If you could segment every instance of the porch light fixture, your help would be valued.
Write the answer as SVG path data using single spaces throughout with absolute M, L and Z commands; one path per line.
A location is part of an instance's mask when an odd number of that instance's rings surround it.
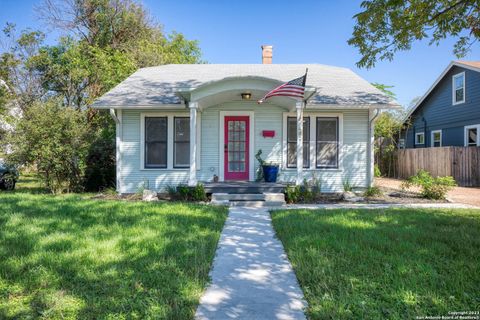
M 250 100 L 251 98 L 251 93 L 245 92 L 246 93 L 241 93 L 242 100 Z

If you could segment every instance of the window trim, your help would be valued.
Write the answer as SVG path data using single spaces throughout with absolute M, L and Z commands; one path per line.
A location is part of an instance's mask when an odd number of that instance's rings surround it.
M 339 118 L 337 117 L 327 117 L 324 116 L 320 117 L 315 117 L 315 121 L 317 125 L 318 119 L 321 118 L 336 119 L 337 124 L 336 129 L 337 143 L 336 164 L 335 166 L 319 166 L 317 162 L 318 160 L 317 156 L 318 150 L 317 132 L 317 128 L 316 126 L 315 135 L 315 168 L 318 169 L 338 169 L 339 165 Z
M 466 99 L 466 81 L 465 72 L 461 72 L 452 76 L 452 105 L 456 105 L 465 103 Z M 460 77 L 464 78 L 463 79 L 463 99 L 460 101 L 456 101 L 456 95 L 455 80 Z
M 343 112 L 338 112 L 332 113 L 313 111 L 304 111 L 304 117 L 310 117 L 310 168 L 303 168 L 304 170 L 331 171 L 337 172 L 343 170 L 343 141 L 344 133 Z M 316 133 L 316 121 L 311 121 L 317 117 L 338 117 L 338 167 L 334 168 L 316 168 L 316 139 L 313 139 L 312 133 Z M 289 172 L 296 171 L 298 168 L 291 168 L 287 167 L 287 117 L 296 117 L 296 112 L 284 112 L 283 115 L 282 142 L 282 170 Z
M 416 132 L 415 135 L 415 140 L 414 138 L 415 145 L 425 145 L 425 132 L 421 131 L 423 132 Z M 417 137 L 420 137 L 418 136 L 423 136 L 423 143 L 419 143 L 417 139 Z
M 190 114 L 185 112 L 140 112 L 140 161 L 139 166 L 141 171 L 164 171 L 168 170 L 173 171 L 188 171 L 190 168 L 174 168 L 173 163 L 173 137 L 174 117 L 190 117 Z M 145 117 L 168 117 L 167 124 L 167 168 L 155 168 L 145 167 Z M 197 165 L 197 171 L 201 170 L 201 138 L 201 113 L 197 112 L 197 130 L 196 135 L 197 139 L 197 157 L 196 161 Z
M 476 145 L 477 147 L 480 146 L 480 124 L 474 124 L 476 125 L 472 125 L 464 126 L 464 146 L 466 147 L 470 146 L 468 144 L 468 138 L 467 134 L 469 129 L 477 129 L 477 138 Z
M 432 130 L 431 133 L 431 147 L 435 147 L 434 134 L 436 133 L 440 133 L 440 142 L 439 140 L 440 144 L 439 147 L 442 147 L 443 135 L 442 129 L 437 129 L 439 130 Z
M 173 119 L 173 127 L 174 125 L 173 132 L 172 140 L 173 146 L 173 155 L 172 153 L 173 159 L 173 168 L 177 169 L 182 168 L 190 168 L 190 163 L 187 165 L 178 165 L 175 163 L 176 147 L 177 143 L 187 143 L 186 141 L 176 141 L 176 119 L 188 119 L 189 125 L 190 123 L 190 117 L 188 116 L 174 116 Z M 188 139 L 188 144 L 190 145 L 190 136 Z
M 309 169 L 311 165 L 310 144 L 312 139 L 311 134 L 311 117 L 308 115 L 304 115 L 303 120 L 308 119 L 308 136 L 309 140 L 303 142 L 305 149 L 305 144 L 308 144 L 308 153 L 309 157 L 307 158 L 308 162 L 307 166 L 303 165 L 304 170 L 305 169 Z M 296 145 L 297 141 L 288 141 L 288 123 L 289 119 L 295 119 L 296 122 L 296 116 L 287 116 L 287 125 L 286 142 L 287 146 L 286 161 L 286 167 L 289 169 L 295 169 L 297 168 L 297 164 L 291 165 L 288 164 L 288 144 L 293 143 Z M 305 163 L 305 157 L 303 160 L 304 160 Z
M 145 168 L 150 169 L 166 169 L 168 166 L 168 151 L 169 129 L 169 124 L 168 117 L 164 116 L 150 116 L 144 118 L 143 121 L 144 126 L 146 126 L 146 122 L 148 118 L 164 119 L 166 122 L 166 136 L 165 141 L 156 141 L 163 144 L 164 142 L 166 149 L 167 153 L 165 156 L 165 161 L 166 159 L 165 165 L 153 165 L 155 164 L 150 165 L 146 163 L 147 153 L 146 155 L 147 150 L 146 145 L 148 143 L 146 140 L 146 130 L 144 133 L 143 152 L 144 158 L 143 164 Z

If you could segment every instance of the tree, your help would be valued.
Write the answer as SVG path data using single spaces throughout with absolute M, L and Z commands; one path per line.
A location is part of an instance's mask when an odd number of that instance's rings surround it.
M 50 99 L 45 102 L 36 102 L 26 110 L 22 117 L 17 119 L 15 125 L 15 131 L 7 134 L 6 140 L 13 152 L 7 155 L 10 162 L 20 165 L 35 165 L 47 188 L 53 193 L 76 191 L 82 190 L 82 181 L 85 169 L 85 158 L 89 147 L 91 135 L 85 112 L 64 106 L 61 100 L 57 99 Z
M 5 108 L 10 101 L 14 100 L 16 105 L 23 111 L 36 100 L 41 98 L 45 93 L 42 87 L 39 75 L 35 67 L 31 65 L 31 60 L 38 52 L 43 43 L 44 35 L 41 31 L 24 30 L 18 35 L 14 24 L 7 23 L 3 31 L 5 41 L 3 41 L 4 47 L 4 53 L 0 54 L 0 78 L 2 85 L 0 91 L 0 109 Z
M 437 45 L 448 36 L 456 38 L 453 52 L 459 58 L 465 56 L 473 45 L 480 37 L 480 2 L 475 0 L 367 0 L 362 2 L 361 6 L 364 10 L 354 16 L 356 23 L 353 34 L 348 43 L 358 49 L 362 57 L 357 63 L 358 67 L 373 68 L 378 60 L 392 60 L 397 51 L 403 51 L 411 49 L 413 42 L 418 40 L 429 39 L 429 45 Z
M 90 191 L 96 191 L 112 185 L 115 171 L 115 125 L 107 112 L 88 108 L 93 101 L 132 74 L 137 68 L 170 63 L 201 63 L 201 53 L 197 41 L 187 39 L 180 33 L 164 34 L 160 25 L 156 24 L 138 0 L 45 0 L 36 11 L 48 24 L 65 33 L 58 43 L 48 46 L 43 45 L 43 32 L 24 30 L 19 37 L 15 37 L 14 26 L 8 23 L 4 31 L 5 37 L 12 44 L 0 57 L 0 78 L 11 91 L 0 88 L 0 107 L 19 102 L 26 118 L 15 121 L 14 126 L 18 125 L 18 135 L 9 134 L 8 143 L 16 143 L 11 158 L 20 164 L 36 164 L 52 191 L 73 190 L 83 186 Z M 36 128 L 34 124 L 50 125 L 46 118 L 36 118 L 30 109 L 49 114 L 61 124 L 75 118 L 88 131 L 77 134 L 78 141 L 73 139 L 73 131 L 66 130 L 64 136 L 51 132 L 52 138 L 48 138 L 48 130 L 64 130 L 53 122 L 50 128 Z M 37 142 L 32 137 L 45 140 L 63 139 L 79 149 L 72 160 L 73 151 L 58 143 Z M 65 150 L 66 158 L 56 160 Z M 52 114 L 52 110 L 59 111 L 58 119 Z M 33 155 L 42 156 L 37 161 Z M 81 128 L 72 125 L 72 130 Z M 43 153 L 43 149 L 50 153 Z
M 393 175 L 395 155 L 394 153 L 398 148 L 398 138 L 403 125 L 404 111 L 390 111 L 382 112 L 378 117 L 375 122 L 374 134 L 375 144 L 374 148 L 375 152 L 375 160 L 378 170 L 383 174 L 389 176 Z M 391 89 L 395 87 L 378 83 L 373 83 L 371 84 L 393 99 L 397 98 L 395 94 Z
M 45 0 L 39 8 L 40 16 L 51 26 L 73 34 L 77 38 L 91 46 L 104 49 L 117 50 L 130 56 L 137 68 L 172 63 L 200 63 L 201 54 L 197 41 L 188 40 L 182 34 L 174 32 L 166 37 L 160 25 L 155 23 L 141 4 L 132 0 Z

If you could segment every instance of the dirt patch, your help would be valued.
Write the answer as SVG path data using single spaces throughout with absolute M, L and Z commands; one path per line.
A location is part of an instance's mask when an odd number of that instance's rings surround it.
M 450 202 L 467 204 L 476 206 L 480 206 L 480 188 L 455 187 L 447 194 L 447 198 Z M 403 180 L 388 178 L 375 178 L 375 185 L 384 190 L 385 190 L 387 194 L 389 190 L 401 192 L 401 185 Z M 420 197 L 418 193 L 419 189 L 412 188 L 412 193 L 416 194 L 420 201 L 435 202 L 435 201 L 424 199 Z

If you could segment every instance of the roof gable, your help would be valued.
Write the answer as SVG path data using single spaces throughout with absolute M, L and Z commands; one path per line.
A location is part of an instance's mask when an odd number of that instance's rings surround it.
M 452 68 L 456 66 L 462 68 L 468 69 L 473 71 L 480 72 L 480 61 L 452 61 L 444 70 L 427 91 L 417 102 L 411 109 L 407 114 L 406 119 L 408 119 L 420 106 L 438 85 L 444 78 Z

